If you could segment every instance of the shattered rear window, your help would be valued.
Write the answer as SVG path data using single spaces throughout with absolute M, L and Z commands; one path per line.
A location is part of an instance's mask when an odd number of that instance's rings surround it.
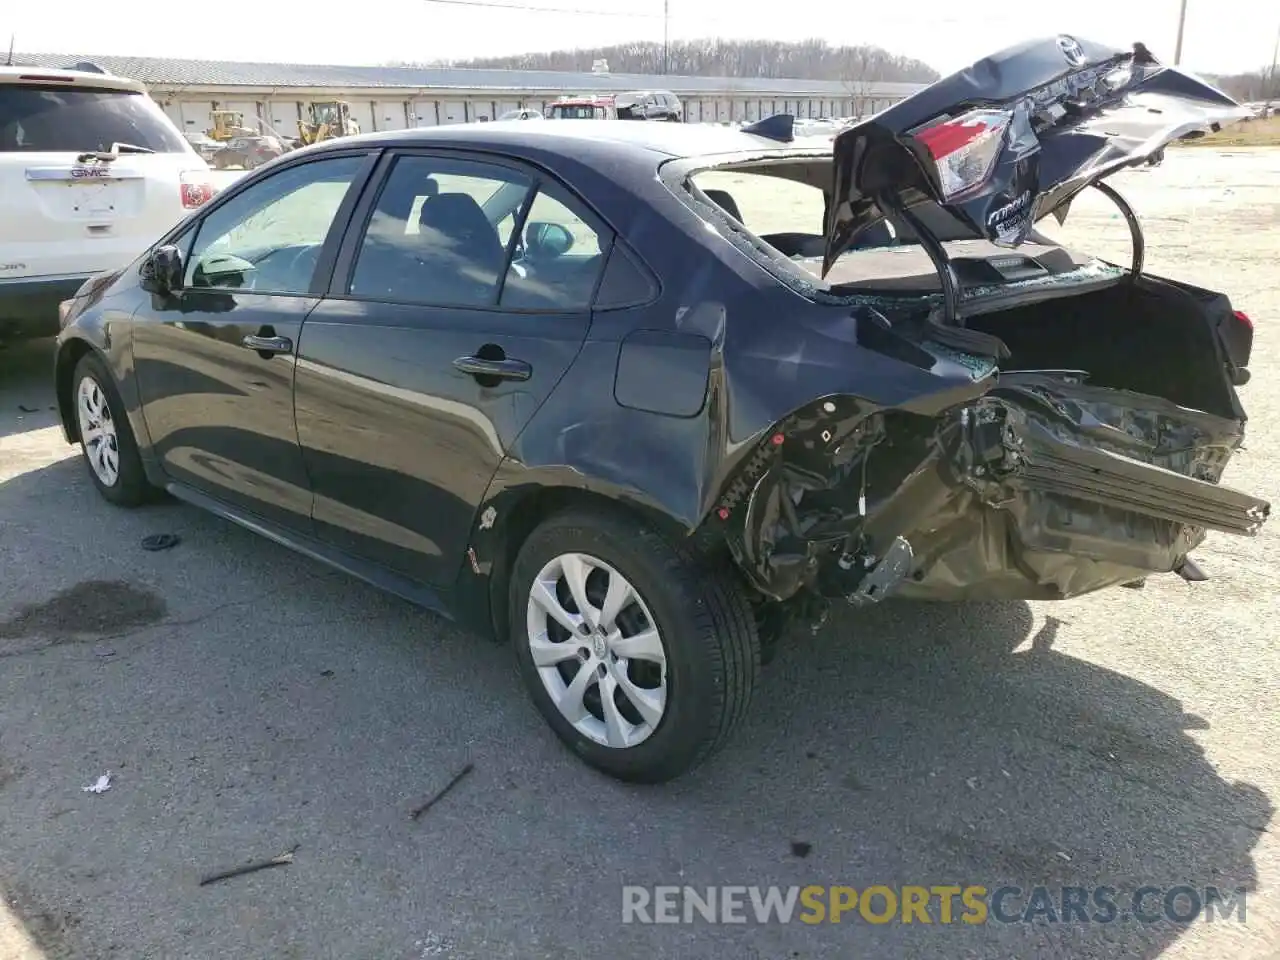
M 890 301 L 914 305 L 941 304 L 941 284 L 935 266 L 908 226 L 898 228 L 885 220 L 872 224 L 855 239 L 856 247 L 839 256 L 825 279 L 822 275 L 827 197 L 824 189 L 831 181 L 831 157 L 810 155 L 752 160 L 695 171 L 687 180 L 702 196 L 691 190 L 687 195 L 700 214 L 718 228 L 724 224 L 707 202 L 731 220 L 725 238 L 772 270 L 779 279 L 810 297 L 884 306 Z M 920 207 L 915 211 L 944 246 L 953 261 L 996 262 L 1014 257 L 1033 258 L 1042 276 L 1008 276 L 1002 283 L 977 283 L 962 280 L 961 302 L 973 302 L 1003 295 L 1109 282 L 1119 278 L 1124 271 L 1086 255 L 1074 252 L 1039 234 L 1013 251 L 975 236 L 971 229 L 941 207 Z
M 818 187 L 780 177 L 751 172 L 713 169 L 694 174 L 693 182 L 713 200 L 731 197 L 741 213 L 741 223 L 756 236 L 768 243 L 768 236 L 786 233 L 806 233 L 821 239 L 824 231 L 824 192 Z

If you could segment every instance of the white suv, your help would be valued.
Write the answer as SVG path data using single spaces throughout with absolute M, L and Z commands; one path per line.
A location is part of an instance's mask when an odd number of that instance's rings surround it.
M 123 268 L 180 219 L 207 201 L 215 192 L 208 166 L 138 82 L 101 73 L 22 67 L 0 66 L 0 341 L 57 334 L 60 301 L 71 297 L 94 274 Z

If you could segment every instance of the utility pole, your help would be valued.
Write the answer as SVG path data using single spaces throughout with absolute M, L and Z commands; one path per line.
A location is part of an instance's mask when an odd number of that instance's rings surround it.
M 664 0 L 664 23 L 663 28 L 664 32 L 663 47 L 663 75 L 669 73 L 669 0 Z
M 1181 0 L 1174 56 L 1174 66 L 1179 65 L 1181 60 L 1187 5 L 1187 0 Z

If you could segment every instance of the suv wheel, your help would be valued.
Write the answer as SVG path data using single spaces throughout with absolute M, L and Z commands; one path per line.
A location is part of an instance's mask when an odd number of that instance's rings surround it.
M 746 713 L 759 673 L 760 649 L 754 618 L 742 587 L 730 569 L 677 548 L 633 520 L 594 510 L 571 510 L 548 519 L 530 535 L 518 554 L 511 580 L 510 613 L 517 663 L 535 704 L 559 737 L 591 766 L 620 779 L 641 782 L 669 781 L 712 755 Z
M 101 359 L 91 352 L 80 359 L 73 374 L 73 399 L 82 452 L 94 485 L 105 499 L 120 506 L 137 506 L 148 500 L 155 491 L 146 479 L 134 436 L 114 382 Z

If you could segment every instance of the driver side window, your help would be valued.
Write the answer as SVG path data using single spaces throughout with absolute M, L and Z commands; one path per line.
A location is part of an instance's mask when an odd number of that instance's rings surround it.
M 185 284 L 188 289 L 212 288 L 269 294 L 304 295 L 308 294 L 319 255 L 335 216 L 365 159 L 361 156 L 344 156 L 290 167 L 259 182 L 203 218 L 187 262 Z

